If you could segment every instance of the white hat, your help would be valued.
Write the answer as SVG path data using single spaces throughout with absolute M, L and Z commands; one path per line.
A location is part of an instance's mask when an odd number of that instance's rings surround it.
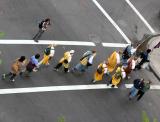
M 74 50 L 70 50 L 70 52 L 72 55 L 75 51 Z

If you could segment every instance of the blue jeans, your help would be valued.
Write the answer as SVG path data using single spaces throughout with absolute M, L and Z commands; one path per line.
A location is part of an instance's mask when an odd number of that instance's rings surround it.
M 85 72 L 85 71 L 87 67 L 86 66 L 81 64 L 82 63 L 78 63 L 74 68 L 75 71 Z
M 133 86 L 131 89 L 130 93 L 129 98 L 132 98 L 136 96 L 138 92 L 138 89 L 137 89 Z

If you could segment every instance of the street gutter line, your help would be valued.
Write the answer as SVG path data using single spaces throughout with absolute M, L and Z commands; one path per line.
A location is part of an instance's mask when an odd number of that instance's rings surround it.
M 135 7 L 130 1 L 131 0 L 125 0 L 128 4 L 139 17 L 148 28 L 151 32 L 151 33 L 155 34 L 156 32 L 155 31 L 146 20 Z
M 33 93 L 46 92 L 61 91 L 70 91 L 85 90 L 103 89 L 114 89 L 110 87 L 112 86 L 111 85 L 107 86 L 106 84 L 95 84 L 97 85 L 93 84 L 95 85 L 74 85 L 58 86 L 52 86 L 40 87 L 36 87 L 20 88 L 16 88 L 4 89 L 0 89 L 0 94 L 8 94 L 23 93 Z M 160 85 L 151 85 L 151 89 L 154 90 L 160 90 Z M 134 85 L 132 84 L 125 84 L 125 85 L 126 88 L 130 88 Z M 116 89 L 117 89 L 117 87 L 113 88 Z
M 131 44 L 131 41 L 130 40 L 124 33 L 120 28 L 110 16 L 102 7 L 96 0 L 92 0 L 93 2 L 99 9 L 104 15 L 111 23 L 117 30 L 122 36 L 126 41 L 127 43 Z

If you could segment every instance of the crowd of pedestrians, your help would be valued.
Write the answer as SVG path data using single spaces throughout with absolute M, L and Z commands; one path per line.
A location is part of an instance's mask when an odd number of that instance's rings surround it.
M 140 53 L 140 55 L 139 56 L 135 55 L 136 50 L 137 49 L 132 46 L 134 45 L 128 45 L 123 51 L 119 51 L 119 52 L 115 51 L 104 61 L 103 61 L 98 65 L 96 70 L 91 81 L 92 83 L 96 83 L 102 81 L 105 77 L 103 76 L 109 76 L 111 80 L 104 79 L 107 81 L 107 85 L 111 84 L 111 87 L 118 87 L 119 84 L 125 79 L 130 79 L 130 74 L 132 71 L 141 69 L 142 65 L 147 62 L 149 62 L 148 58 L 148 54 L 152 51 L 149 49 L 144 52 Z M 55 44 L 50 44 L 45 50 L 44 48 L 43 56 L 42 60 L 40 54 L 38 53 L 30 57 L 32 58 L 26 60 L 26 56 L 22 56 L 16 59 L 11 66 L 11 70 L 6 74 L 2 74 L 2 79 L 5 80 L 7 76 L 11 80 L 9 81 L 14 82 L 16 77 L 16 76 L 20 75 L 21 76 L 30 77 L 32 72 L 37 72 L 42 65 L 49 66 L 52 58 L 54 58 L 55 50 Z M 59 71 L 59 68 L 62 67 L 64 68 L 64 73 L 68 73 L 70 72 L 74 74 L 75 73 L 79 73 L 83 74 L 87 70 L 93 66 L 93 61 L 97 54 L 96 50 L 89 50 L 84 53 L 80 59 L 78 64 L 76 65 L 72 68 L 70 68 L 70 64 L 72 60 L 73 55 L 74 57 L 75 50 L 71 50 L 64 52 L 64 53 L 62 57 L 59 61 L 54 67 L 53 70 L 55 71 Z M 137 96 L 137 100 L 140 100 L 144 93 L 150 89 L 150 87 L 151 81 L 147 81 L 143 79 L 135 79 L 133 83 L 133 87 L 131 89 L 129 93 L 129 100 L 131 100 Z M 39 24 L 39 30 L 37 34 L 33 38 L 38 44 L 38 40 L 47 29 L 47 27 L 51 24 L 49 18 L 47 18 Z

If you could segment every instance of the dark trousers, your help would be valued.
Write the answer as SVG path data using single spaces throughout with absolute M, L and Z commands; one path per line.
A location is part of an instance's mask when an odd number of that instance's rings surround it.
M 144 94 L 144 92 L 140 90 L 139 90 L 137 94 L 138 97 L 137 100 L 138 101 L 141 99 Z
M 141 67 L 146 61 L 142 59 L 140 63 L 136 65 L 135 69 L 136 68 L 137 69 L 141 69 Z
M 55 67 L 55 69 L 59 69 L 62 65 L 62 63 L 58 63 Z M 64 71 L 65 73 L 68 72 L 68 68 L 64 68 Z
M 62 63 L 58 63 L 55 67 L 55 69 L 59 69 L 62 65 Z
M 41 37 L 44 32 L 45 31 L 41 29 L 40 28 L 38 32 L 33 38 L 33 40 L 38 41 Z
M 13 80 L 16 76 L 16 74 L 9 72 L 10 73 L 6 74 L 6 77 L 10 77 L 10 80 Z

